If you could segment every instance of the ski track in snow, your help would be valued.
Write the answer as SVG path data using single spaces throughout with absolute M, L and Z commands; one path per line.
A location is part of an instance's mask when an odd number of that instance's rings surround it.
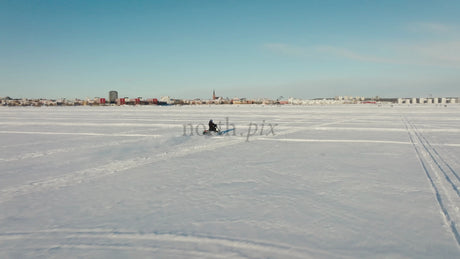
M 413 123 L 408 120 L 406 116 L 403 116 L 403 120 L 409 135 L 410 140 L 414 148 L 418 158 L 431 185 L 445 221 L 449 228 L 458 246 L 460 246 L 460 237 L 458 223 L 460 223 L 460 214 L 459 210 L 460 206 L 460 191 L 459 193 L 460 179 L 459 174 L 452 168 L 440 154 L 421 133 Z

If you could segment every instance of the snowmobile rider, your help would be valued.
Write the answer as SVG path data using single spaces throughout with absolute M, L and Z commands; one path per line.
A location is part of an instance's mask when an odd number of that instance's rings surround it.
M 217 132 L 219 131 L 217 127 L 217 124 L 214 123 L 212 119 L 209 121 L 209 129 L 210 133 L 212 131 Z

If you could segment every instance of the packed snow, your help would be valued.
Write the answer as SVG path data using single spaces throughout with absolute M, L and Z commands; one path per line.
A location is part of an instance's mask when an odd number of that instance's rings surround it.
M 164 106 L 46 107 L 0 107 L 0 258 L 432 258 L 460 258 L 460 105 L 413 105 L 254 106 L 248 105 L 235 106 Z M 210 118 L 219 123 L 222 130 L 235 127 L 234 131 L 221 136 L 202 136 Z

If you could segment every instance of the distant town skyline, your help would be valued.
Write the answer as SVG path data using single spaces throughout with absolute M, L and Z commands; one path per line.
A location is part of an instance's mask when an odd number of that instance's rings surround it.
M 318 97 L 355 96 L 407 97 L 460 96 L 460 1 L 395 1 L 279 1 L 265 0 L 243 1 L 100 1 L 0 1 L 0 95 L 18 98 L 67 98 L 106 97 L 110 90 L 116 89 L 121 97 L 154 97 L 169 96 L 186 99 L 209 98 L 214 88 L 217 96 L 277 99 L 279 96 L 309 99 Z

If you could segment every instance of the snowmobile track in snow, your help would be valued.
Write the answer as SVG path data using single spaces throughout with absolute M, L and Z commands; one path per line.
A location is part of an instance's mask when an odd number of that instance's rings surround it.
M 58 189 L 69 186 L 79 184 L 122 172 L 132 169 L 173 158 L 186 156 L 195 153 L 207 151 L 242 143 L 246 141 L 246 138 L 230 138 L 226 139 L 222 135 L 220 138 L 221 142 L 206 143 L 202 145 L 196 146 L 186 147 L 178 151 L 160 153 L 150 157 L 131 158 L 99 166 L 68 173 L 55 177 L 34 181 L 29 183 L 0 190 L 0 203 L 8 201 L 18 196 L 26 195 L 32 193 Z M 293 133 L 310 128 L 319 127 L 339 123 L 347 120 L 338 120 L 317 125 L 313 125 L 305 128 L 297 128 L 285 130 L 276 135 L 283 135 Z M 263 136 L 255 136 L 251 139 L 256 140 Z
M 460 183 L 460 178 L 458 174 L 446 161 L 441 155 L 430 143 L 427 138 L 423 135 L 419 129 L 404 116 L 403 117 L 403 121 L 408 132 L 410 140 L 414 148 L 423 169 L 432 187 L 443 216 L 458 245 L 460 246 L 460 236 L 457 223 L 460 223 L 460 215 L 459 211 L 460 205 L 460 193 L 459 189 Z
M 295 247 L 288 244 L 280 243 L 273 243 L 268 241 L 258 240 L 246 240 L 238 239 L 222 236 L 214 236 L 202 234 L 174 233 L 143 233 L 131 231 L 124 231 L 109 229 L 51 229 L 29 232 L 12 232 L 0 233 L 0 241 L 14 242 L 16 240 L 29 240 L 33 241 L 34 245 L 18 248 L 22 250 L 40 250 L 49 255 L 59 250 L 72 249 L 95 250 L 107 249 L 116 250 L 141 250 L 156 253 L 165 253 L 172 256 L 177 255 L 183 257 L 184 255 L 203 258 L 259 258 L 261 254 L 268 258 L 275 255 L 286 258 L 306 258 L 318 256 L 333 258 L 338 256 L 331 253 L 317 250 L 313 248 Z

